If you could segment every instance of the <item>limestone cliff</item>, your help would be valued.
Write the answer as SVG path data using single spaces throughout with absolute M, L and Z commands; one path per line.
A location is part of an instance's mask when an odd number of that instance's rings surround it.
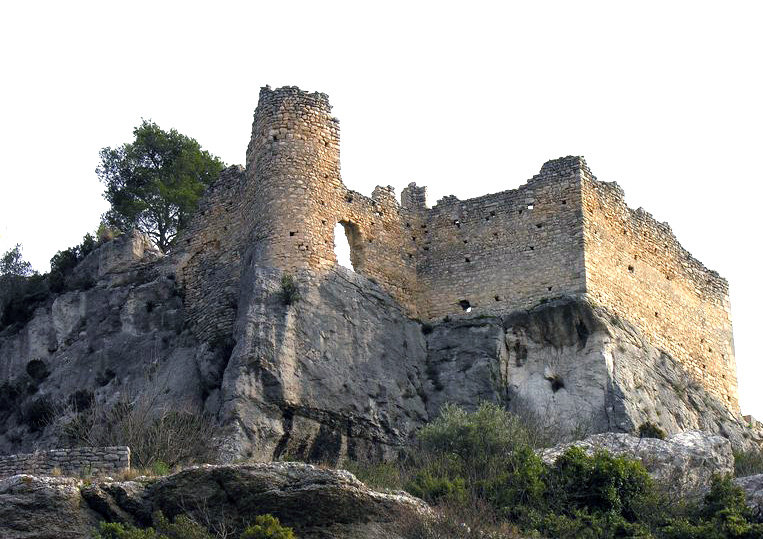
M 177 261 L 146 248 L 142 236 L 123 237 L 98 248 L 76 269 L 93 277 L 95 286 L 52 297 L 23 328 L 7 328 L 0 336 L 0 370 L 5 390 L 1 404 L 0 451 L 10 453 L 60 445 L 54 422 L 29 422 L 30 407 L 49 402 L 51 414 L 71 413 L 71 403 L 85 392 L 106 407 L 125 392 L 135 395 L 160 388 L 156 403 L 170 402 L 195 411 L 211 413 L 221 428 L 219 459 L 299 457 L 316 461 L 335 461 L 342 458 L 390 458 L 448 401 L 470 408 L 485 400 L 502 403 L 534 418 L 558 438 L 595 432 L 634 432 L 647 420 L 672 433 L 695 428 L 721 434 L 740 447 L 760 442 L 760 436 L 694 381 L 677 361 L 647 343 L 635 328 L 599 307 L 578 299 L 561 298 L 501 317 L 483 316 L 427 323 L 409 318 L 398 304 L 374 282 L 342 267 L 320 274 L 305 270 L 294 273 L 301 299 L 287 306 L 281 297 L 281 271 L 259 264 L 255 257 L 242 270 L 234 320 L 227 338 L 199 339 L 189 327 L 184 288 L 175 278 Z

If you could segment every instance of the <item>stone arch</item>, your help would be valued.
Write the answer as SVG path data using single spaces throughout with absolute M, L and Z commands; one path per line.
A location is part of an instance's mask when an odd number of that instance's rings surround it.
M 347 250 L 349 250 L 349 259 L 352 269 L 357 272 L 363 271 L 365 261 L 364 250 L 364 244 L 361 232 L 358 225 L 348 220 L 339 220 L 336 225 L 334 231 L 334 251 L 337 258 L 337 262 L 341 265 L 347 265 L 341 260 L 345 255 Z M 344 241 L 343 243 L 341 233 L 344 232 Z

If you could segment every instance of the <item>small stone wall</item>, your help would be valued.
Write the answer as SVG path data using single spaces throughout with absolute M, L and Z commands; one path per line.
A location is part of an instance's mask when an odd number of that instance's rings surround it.
M 95 474 L 114 474 L 128 470 L 130 466 L 130 448 L 125 446 L 115 446 L 113 447 L 85 447 L 66 449 L 56 449 L 26 454 L 0 456 L 0 477 L 5 477 L 22 473 L 48 475 L 59 472 L 63 475 L 77 476 Z

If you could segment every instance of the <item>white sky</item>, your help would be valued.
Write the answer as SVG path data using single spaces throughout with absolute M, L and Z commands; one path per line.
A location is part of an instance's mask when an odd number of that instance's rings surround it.
M 450 193 L 465 198 L 516 187 L 537 172 L 544 161 L 564 155 L 584 155 L 597 178 L 620 183 L 631 207 L 643 206 L 658 219 L 669 222 L 683 246 L 730 281 L 742 410 L 763 418 L 763 366 L 755 335 L 760 329 L 763 300 L 759 264 L 763 129 L 763 2 L 642 1 L 638 2 L 379 2 L 168 2 L 2 2 L 0 17 L 0 252 L 22 242 L 25 256 L 42 272 L 55 251 L 79 243 L 84 233 L 95 229 L 106 206 L 95 173 L 99 148 L 126 143 L 143 116 L 188 135 L 228 163 L 243 163 L 260 86 L 295 85 L 328 93 L 342 128 L 342 170 L 345 184 L 368 195 L 376 184 L 402 187 L 412 180 L 429 187 L 429 204 Z

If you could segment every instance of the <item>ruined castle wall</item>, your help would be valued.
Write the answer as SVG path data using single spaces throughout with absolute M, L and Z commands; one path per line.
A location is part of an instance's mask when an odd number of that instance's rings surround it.
M 416 293 L 415 261 L 406 254 L 403 235 L 404 216 L 391 188 L 377 188 L 370 198 L 347 189 L 341 181 L 339 166 L 339 123 L 331 114 L 327 95 L 317 93 L 307 93 L 291 86 L 274 90 L 263 87 L 253 124 L 252 137 L 247 154 L 247 172 L 252 193 L 243 197 L 252 201 L 250 208 L 244 212 L 252 219 L 251 255 L 261 264 L 274 266 L 290 272 L 297 269 L 330 270 L 336 262 L 334 247 L 334 229 L 337 222 L 342 223 L 347 231 L 354 268 L 359 273 L 376 281 L 402 304 L 415 312 L 416 306 L 413 298 Z
M 463 307 L 468 304 L 471 308 L 470 314 L 499 314 L 536 305 L 545 299 L 566 295 L 582 295 L 585 291 L 581 202 L 578 174 L 580 163 L 579 158 L 564 158 L 547 163 L 539 174 L 517 189 L 463 201 L 448 196 L 430 210 L 425 221 L 410 234 L 419 256 L 418 270 L 426 302 L 427 315 L 431 318 L 466 314 Z
M 130 449 L 125 446 L 114 446 L 112 447 L 86 447 L 48 450 L 27 454 L 20 454 L 0 456 L 0 478 L 23 473 L 49 475 L 56 473 L 67 475 L 79 476 L 85 474 L 114 474 L 130 470 Z
M 692 376 L 733 410 L 738 410 L 736 371 L 733 346 L 727 282 L 716 273 L 707 269 L 680 245 L 667 224 L 658 222 L 649 214 L 640 209 L 634 210 L 627 207 L 622 190 L 616 184 L 599 182 L 586 170 L 582 183 L 585 229 L 585 261 L 588 295 L 595 301 L 637 326 L 651 344 L 669 353 L 683 364 Z
M 693 376 L 732 408 L 738 407 L 727 282 L 707 269 L 679 245 L 669 228 L 644 212 L 628 209 L 618 186 L 597 182 L 581 157 L 569 157 L 547 162 L 538 174 L 517 189 L 463 201 L 448 196 L 431 209 L 426 209 L 425 190 L 412 184 L 404 190 L 399 204 L 391 187 L 377 187 L 370 198 L 346 188 L 340 176 L 338 125 L 325 94 L 304 92 L 292 86 L 274 90 L 263 88 L 254 118 L 246 170 L 229 168 L 205 196 L 199 214 L 179 243 L 183 253 L 180 273 L 194 329 L 202 338 L 222 335 L 232 327 L 240 272 L 253 264 L 273 266 L 288 272 L 297 270 L 330 271 L 336 263 L 334 229 L 338 222 L 345 227 L 355 271 L 379 284 L 413 316 L 428 319 L 450 316 L 498 315 L 529 307 L 559 296 L 586 296 L 636 325 L 650 342 L 684 363 Z
M 202 341 L 213 342 L 231 335 L 235 318 L 241 268 L 241 253 L 249 236 L 242 210 L 242 194 L 247 176 L 241 166 L 231 166 L 222 172 L 219 178 L 207 188 L 201 200 L 197 211 L 188 226 L 179 237 L 173 254 L 178 260 L 176 277 L 181 285 L 188 318 L 192 331 Z

